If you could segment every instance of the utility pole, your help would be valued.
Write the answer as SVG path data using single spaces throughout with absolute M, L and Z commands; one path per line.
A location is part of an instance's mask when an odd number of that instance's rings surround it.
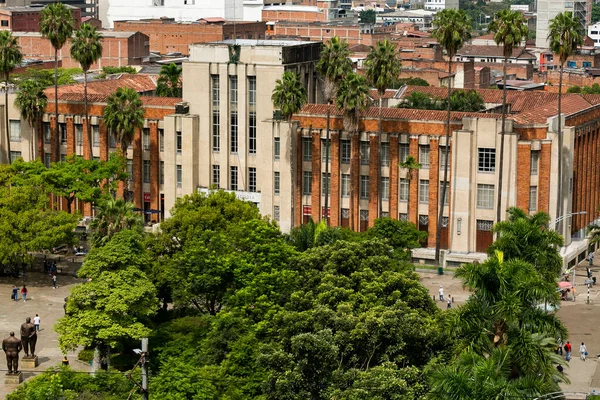
M 142 338 L 142 358 L 141 362 L 142 378 L 142 400 L 148 400 L 148 362 L 147 358 L 148 354 L 148 338 Z

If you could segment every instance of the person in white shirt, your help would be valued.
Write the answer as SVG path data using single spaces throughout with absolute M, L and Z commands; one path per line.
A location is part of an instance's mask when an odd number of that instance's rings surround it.
M 444 302 L 444 294 L 442 285 L 440 285 L 439 290 L 439 297 L 440 301 Z
M 580 354 L 581 360 L 585 361 L 586 359 L 587 353 L 587 349 L 584 343 L 585 342 L 582 342 L 580 348 Z
M 33 319 L 34 325 L 37 333 L 38 332 L 41 330 L 39 328 L 40 324 L 40 320 L 41 320 L 38 314 L 36 314 L 36 315 Z

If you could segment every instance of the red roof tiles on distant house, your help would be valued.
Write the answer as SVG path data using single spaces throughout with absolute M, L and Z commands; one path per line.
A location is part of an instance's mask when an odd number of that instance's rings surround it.
M 501 57 L 503 57 L 503 47 L 491 45 L 487 46 L 481 45 L 465 45 L 457 52 L 457 56 Z M 511 58 L 524 59 L 536 60 L 535 56 L 523 47 L 512 48 L 514 49 L 511 55 Z
M 116 79 L 99 80 L 90 82 L 87 85 L 88 98 L 91 102 L 91 99 L 102 99 L 113 93 L 120 87 L 128 87 L 133 89 L 140 94 L 151 92 L 156 89 L 157 79 L 157 75 L 149 75 L 123 74 L 120 78 Z M 79 98 L 83 99 L 84 88 L 82 83 L 73 84 L 58 86 L 58 95 L 59 99 L 66 100 L 78 101 Z M 49 100 L 54 100 L 54 88 L 47 88 L 45 92 Z

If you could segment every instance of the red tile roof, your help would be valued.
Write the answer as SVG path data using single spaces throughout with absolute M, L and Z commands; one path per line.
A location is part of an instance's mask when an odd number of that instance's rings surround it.
M 464 45 L 457 53 L 458 56 L 480 56 L 503 57 L 503 46 L 486 45 Z M 523 47 L 512 48 L 513 50 L 511 57 L 521 59 L 531 59 L 535 60 L 537 58 Z
M 558 100 L 555 100 L 542 105 L 540 105 L 530 110 L 514 116 L 513 119 L 518 123 L 526 124 L 529 123 L 534 123 L 541 124 L 546 123 L 548 118 L 558 115 Z M 572 95 L 568 96 L 563 96 L 561 107 L 561 113 L 563 113 L 567 116 L 592 107 L 592 105 L 582 97 L 578 95 Z
M 114 79 L 100 80 L 89 82 L 87 86 L 88 95 L 88 99 L 98 99 L 94 101 L 102 101 L 102 99 L 115 92 L 118 87 L 128 87 L 133 89 L 140 93 L 150 92 L 156 90 L 157 75 L 151 75 L 123 74 L 120 78 Z M 65 100 L 70 99 L 76 102 L 78 98 L 83 99 L 84 86 L 83 83 L 59 86 L 58 91 L 58 97 Z M 49 100 L 54 100 L 54 87 L 44 90 Z M 80 97 L 75 96 L 79 93 Z
M 383 95 L 383 99 L 387 99 L 394 98 L 394 97 L 398 90 L 396 89 L 387 89 Z M 369 92 L 369 96 L 374 100 L 379 100 L 379 94 L 377 90 L 378 89 L 370 89 Z

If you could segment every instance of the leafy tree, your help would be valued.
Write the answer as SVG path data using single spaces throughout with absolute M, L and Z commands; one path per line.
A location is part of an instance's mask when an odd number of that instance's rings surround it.
M 561 271 L 562 265 L 562 259 L 556 248 L 562 246 L 563 242 L 562 237 L 555 231 L 547 228 L 550 218 L 548 214 L 541 212 L 529 216 L 522 210 L 515 207 L 507 209 L 508 219 L 497 224 L 493 228 L 493 232 L 498 234 L 497 240 L 488 248 L 488 253 L 491 257 L 497 251 L 501 251 L 506 259 L 520 259 L 534 265 L 537 271 L 549 281 L 554 281 Z
M 595 223 L 596 224 L 591 224 L 588 228 L 589 243 L 592 244 L 596 243 L 600 241 L 600 225 Z
M 580 19 L 574 16 L 572 12 L 565 11 L 556 15 L 550 22 L 547 40 L 548 40 L 551 51 L 558 56 L 560 65 L 559 74 L 559 82 L 558 105 L 557 115 L 558 121 L 558 175 L 558 193 L 563 193 L 563 183 L 562 168 L 563 160 L 562 156 L 563 146 L 563 138 L 561 120 L 562 94 L 562 86 L 564 65 L 569 57 L 583 44 L 583 37 L 584 35 Z M 563 215 L 563 201 L 557 201 L 556 215 L 560 216 Z M 557 231 L 562 232 L 562 222 L 559 222 Z
M 349 229 L 338 227 L 329 227 L 326 225 L 324 220 L 316 224 L 311 220 L 307 223 L 293 228 L 290 232 L 288 238 L 289 242 L 299 251 L 304 251 L 310 248 L 320 246 L 329 245 L 341 240 L 350 241 L 358 240 L 358 237 L 355 232 Z
M 428 82 L 425 80 L 421 78 L 415 77 L 410 77 L 408 78 L 401 78 L 396 81 L 393 86 L 393 88 L 399 87 L 407 85 L 412 86 L 421 86 L 425 87 L 430 86 Z
M 23 81 L 31 80 L 34 81 L 44 88 L 46 88 L 54 85 L 54 70 L 30 68 L 26 68 L 25 71 L 12 74 L 12 80 L 14 84 L 19 85 Z M 57 68 L 58 80 L 58 84 L 63 85 L 76 83 L 74 76 L 81 74 L 82 70 L 79 68 Z
M 92 240 L 94 246 L 100 246 L 109 242 L 114 235 L 121 231 L 126 230 L 143 231 L 143 223 L 141 215 L 135 212 L 133 203 L 120 199 L 115 199 L 111 197 L 99 203 L 96 216 L 91 225 L 93 233 Z
M 452 76 L 452 60 L 456 54 L 464 44 L 471 36 L 471 20 L 463 10 L 445 9 L 437 13 L 433 22 L 434 27 L 432 35 L 444 49 L 448 60 L 448 75 Z M 449 163 L 445 163 L 443 181 L 439 201 L 440 201 L 437 227 L 436 232 L 435 264 L 439 263 L 441 232 L 443 213 L 443 201 L 446 196 L 448 177 L 448 171 Z M 451 81 L 449 81 L 447 95 L 447 119 L 445 153 L 449 155 L 451 106 Z
M 376 22 L 376 14 L 375 10 L 364 10 L 359 12 L 359 23 L 362 24 L 369 24 L 374 25 Z
M 488 30 L 494 34 L 494 40 L 497 45 L 503 45 L 503 51 L 504 60 L 503 69 L 503 99 L 502 106 L 501 135 L 497 199 L 497 212 L 496 221 L 500 223 L 502 212 L 502 200 L 504 152 L 506 109 L 507 83 L 507 66 L 508 60 L 512 55 L 513 50 L 515 46 L 520 46 L 523 41 L 526 40 L 529 31 L 525 18 L 521 12 L 514 10 L 500 10 L 489 24 Z
M 182 69 L 174 63 L 162 66 L 157 82 L 156 92 L 158 96 L 167 97 L 182 97 L 182 80 L 181 82 Z
M 381 154 L 382 122 L 382 102 L 385 92 L 398 77 L 401 71 L 401 63 L 395 45 L 386 39 L 380 41 L 372 48 L 365 61 L 366 70 L 365 75 L 372 86 L 376 88 L 379 96 L 378 140 L 378 147 L 377 151 Z M 382 199 L 379 195 L 377 217 L 379 217 L 382 210 Z M 376 179 L 379 185 L 379 189 L 381 189 L 381 181 L 379 172 L 370 179 Z M 382 166 L 382 161 L 380 156 L 379 161 L 379 165 L 377 170 L 380 171 Z
M 582 88 L 580 86 L 574 85 L 576 86 L 572 86 L 567 89 L 567 93 L 580 93 L 582 92 Z
M 411 261 L 411 249 L 422 247 L 419 243 L 427 238 L 427 233 L 418 230 L 414 224 L 407 221 L 401 221 L 388 218 L 380 218 L 375 220 L 374 226 L 367 231 L 367 237 L 376 238 L 386 241 L 394 250 L 394 256 L 400 260 Z
M 136 68 L 131 66 L 124 66 L 118 67 L 106 66 L 102 68 L 102 71 L 99 76 L 100 79 L 105 79 L 108 75 L 113 74 L 125 73 L 130 74 L 136 74 L 137 72 Z
M 22 54 L 18 45 L 17 39 L 12 36 L 12 32 L 8 30 L 2 30 L 0 33 L 0 73 L 3 77 L 5 88 L 5 104 L 8 105 L 9 80 L 10 74 L 22 61 Z M 8 107 L 5 105 L 5 117 L 6 137 L 7 160 L 10 164 L 11 161 L 10 140 L 10 129 L 8 111 Z
M 48 39 L 54 49 L 55 57 L 54 80 L 55 92 L 54 90 L 55 110 L 55 160 L 60 160 L 60 154 L 59 132 L 58 109 L 58 50 L 62 48 L 67 41 L 72 35 L 74 27 L 74 19 L 71 10 L 62 3 L 54 3 L 48 5 L 42 10 L 40 18 L 40 32 L 44 38 Z
M 272 94 L 272 100 L 274 107 L 281 110 L 285 119 L 291 121 L 292 115 L 299 111 L 306 102 L 306 92 L 299 79 L 297 74 L 291 71 L 285 71 L 281 79 L 276 80 L 276 85 Z
M 582 90 L 580 91 L 584 94 L 600 94 L 600 85 L 597 83 L 595 83 L 591 85 L 593 86 L 584 86 Z
M 42 86 L 37 81 L 31 80 L 26 80 L 21 82 L 15 100 L 14 105 L 20 110 L 21 118 L 26 120 L 33 131 L 33 137 L 40 137 L 38 131 L 40 122 L 43 114 L 47 106 L 47 97 Z M 31 140 L 31 155 L 35 154 L 34 144 L 36 140 Z
M 600 21 L 600 5 L 598 4 L 593 4 L 592 7 L 592 11 L 591 22 L 592 24 L 597 22 Z
M 477 112 L 481 111 L 485 109 L 485 104 L 483 98 L 480 93 L 474 90 L 457 90 L 452 93 L 450 100 L 451 106 L 452 111 L 473 112 Z
M 437 110 L 440 108 L 437 100 L 426 94 L 422 92 L 416 91 L 412 91 L 408 96 L 404 98 L 402 103 L 398 104 L 398 108 L 422 109 L 431 110 Z
M 114 136 L 120 148 L 121 155 L 125 161 L 128 146 L 132 143 L 136 130 L 143 128 L 145 111 L 139 95 L 133 88 L 121 87 L 108 97 L 107 104 L 103 112 L 103 116 L 106 127 Z M 124 199 L 128 199 L 128 180 L 123 180 L 123 193 Z
M 92 143 L 92 136 L 88 113 L 87 82 L 87 74 L 92 64 L 102 57 L 102 35 L 95 29 L 97 28 L 87 23 L 83 23 L 75 33 L 74 37 L 71 41 L 71 48 L 70 50 L 72 58 L 79 62 L 84 74 L 84 101 L 86 128 L 88 144 Z M 89 159 L 92 160 L 93 156 L 92 146 L 88 145 L 89 151 Z

